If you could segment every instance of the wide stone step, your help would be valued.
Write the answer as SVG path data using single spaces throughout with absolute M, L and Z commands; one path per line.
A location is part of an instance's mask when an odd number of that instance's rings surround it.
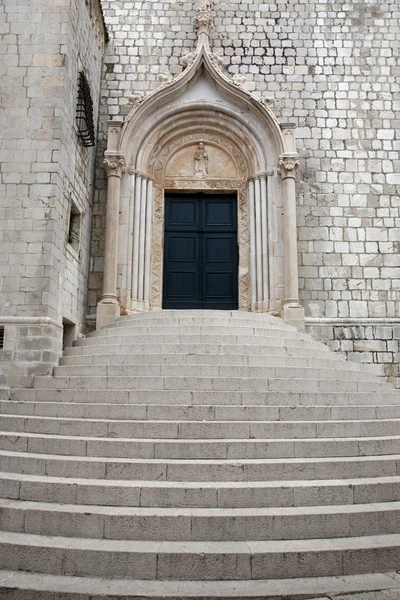
M 332 353 L 328 347 L 322 345 L 321 350 L 314 347 L 308 348 L 304 346 L 292 346 L 257 344 L 224 344 L 216 342 L 212 343 L 191 343 L 189 339 L 186 343 L 139 343 L 131 344 L 127 343 L 117 344 L 117 343 L 82 345 L 66 348 L 63 356 L 94 355 L 108 356 L 113 355 L 155 354 L 162 355 L 171 354 L 200 355 L 205 354 L 227 356 L 245 355 L 263 357 L 267 356 L 305 358 L 318 359 L 323 358 L 340 361 L 342 365 L 345 357 Z
M 317 480 L 269 481 L 193 481 L 160 481 L 85 479 L 2 472 L 0 476 L 0 497 L 8 499 L 41 502 L 55 502 L 85 505 L 143 507 L 188 508 L 253 508 L 361 504 L 389 502 L 397 502 L 400 496 L 400 476 Z
M 29 416 L 0 415 L 0 431 L 13 433 L 58 434 L 65 436 L 91 436 L 105 438 L 145 438 L 194 439 L 204 440 L 211 439 L 249 439 L 312 438 L 338 438 L 380 436 L 396 436 L 400 431 L 400 419 L 305 421 L 249 421 L 203 421 L 151 420 L 118 420 Z
M 168 580 L 175 585 L 174 599 L 185 600 L 188 582 L 235 585 L 233 580 L 263 585 L 268 580 L 307 575 L 325 577 L 398 568 L 400 553 L 400 394 L 356 364 L 349 364 L 322 344 L 269 316 L 217 311 L 165 311 L 125 317 L 77 342 L 65 354 L 53 377 L 37 377 L 33 388 L 13 390 L 11 401 L 0 401 L 0 513 L 4 531 L 0 540 L 0 567 L 13 573 L 34 571 L 39 577 L 65 578 L 71 572 L 78 578 L 108 578 L 99 597 L 108 598 L 112 579 L 147 580 L 152 585 Z M 94 600 L 93 588 L 86 579 L 86 600 Z M 215 592 L 203 595 L 202 600 L 215 598 Z M 152 598 L 150 587 L 140 598 Z M 164 586 L 157 600 L 167 598 Z
M 239 337 L 246 336 L 252 336 L 275 339 L 282 336 L 286 339 L 297 339 L 300 341 L 306 341 L 316 344 L 315 339 L 308 335 L 304 334 L 299 334 L 296 329 L 288 330 L 275 329 L 268 327 L 262 328 L 253 325 L 247 326 L 239 326 L 230 324 L 220 325 L 213 325 L 205 323 L 201 325 L 196 324 L 186 325 L 161 323 L 160 325 L 153 325 L 147 326 L 142 324 L 138 325 L 115 328 L 108 328 L 92 332 L 86 335 L 86 339 L 94 339 L 114 337 L 123 337 L 127 336 L 133 339 L 137 336 L 150 335 L 199 335 L 216 336 L 218 337 L 226 335 Z
M 193 405 L 257 405 L 278 406 L 335 406 L 362 405 L 375 406 L 379 403 L 398 406 L 399 402 L 399 391 L 394 391 L 377 393 L 324 391 L 314 392 L 257 391 L 171 390 L 107 390 L 94 388 L 88 389 L 17 388 L 13 390 L 12 398 L 16 401 L 33 401 L 89 403 L 97 402 L 111 404 L 137 404 L 160 405 L 165 404 L 184 405 L 188 404 Z
M 394 502 L 348 505 L 300 507 L 238 508 L 170 508 L 105 506 L 8 500 L 0 498 L 3 531 L 51 536 L 57 536 L 123 540 L 164 541 L 262 541 L 300 539 L 338 538 L 354 536 L 374 535 L 400 533 L 400 502 Z
M 303 357 L 295 357 L 244 355 L 196 354 L 134 354 L 116 353 L 112 355 L 100 354 L 68 355 L 60 359 L 60 366 L 72 366 L 83 367 L 120 365 L 133 366 L 155 365 L 192 366 L 250 367 L 285 368 L 289 369 L 296 368 L 339 369 L 343 371 L 348 371 L 362 373 L 367 372 L 362 364 L 340 361 L 338 362 L 334 356 L 319 359 Z
M 232 345 L 236 344 L 257 346 L 255 345 L 261 345 L 273 347 L 288 347 L 313 349 L 316 353 L 323 352 L 329 352 L 329 348 L 312 340 L 312 338 L 302 339 L 296 336 L 288 337 L 281 334 L 268 336 L 260 333 L 251 335 L 219 334 L 211 334 L 205 327 L 204 334 L 184 333 L 167 334 L 165 328 L 161 328 L 160 334 L 149 333 L 130 335 L 119 335 L 85 338 L 79 339 L 74 342 L 74 346 L 89 346 L 106 345 L 110 347 L 114 345 L 129 345 L 134 351 L 136 344 L 199 344 L 205 345 L 214 344 Z
M 247 323 L 251 323 L 260 326 L 274 327 L 289 330 L 294 330 L 293 326 L 286 323 L 280 318 L 268 314 L 243 311 L 199 310 L 164 310 L 160 311 L 154 311 L 121 316 L 113 323 L 104 328 L 129 326 L 129 324 L 158 322 L 165 323 L 171 322 L 176 323 L 186 322 L 193 323 L 204 321 L 207 325 L 209 321 L 222 324 L 231 323 L 233 324 L 242 322 Z
M 363 405 L 353 406 L 271 406 L 249 405 L 245 406 L 235 405 L 184 405 L 120 404 L 96 403 L 15 401 L 0 401 L 0 414 L 19 416 L 55 417 L 81 419 L 106 419 L 109 423 L 118 420 L 167 420 L 190 421 L 306 421 L 351 421 L 356 420 L 372 421 L 384 419 L 400 419 L 400 405 L 391 405 L 369 406 Z
M 358 594 L 363 594 L 365 600 L 373 596 L 367 592 L 387 592 L 386 598 L 396 598 L 396 594 L 400 595 L 400 583 L 396 572 L 330 577 L 256 580 L 194 581 L 179 581 L 157 580 L 153 581 L 126 579 L 109 579 L 50 575 L 18 571 L 2 570 L 0 574 L 0 592 L 4 591 L 8 600 L 141 600 L 231 600 L 301 600 L 308 598 L 346 594 L 341 600 L 350 600 Z
M 390 437 L 382 436 L 333 438 L 327 437 L 315 438 L 261 439 L 236 438 L 218 439 L 170 439 L 97 437 L 65 435 L 58 435 L 2 431 L 0 435 L 0 450 L 19 452 L 46 453 L 58 455 L 133 458 L 188 459 L 236 459 L 324 457 L 388 455 L 400 453 L 400 436 Z
M 144 377 L 148 376 L 193 377 L 252 378 L 302 379 L 311 380 L 320 379 L 324 380 L 329 379 L 345 381 L 369 381 L 376 384 L 377 380 L 374 375 L 361 371 L 345 369 L 341 369 L 337 366 L 329 368 L 324 368 L 317 364 L 311 367 L 294 367 L 280 366 L 276 367 L 268 365 L 258 366 L 191 365 L 179 364 L 175 365 L 167 364 L 162 364 L 160 359 L 159 364 L 152 364 L 128 365 L 124 364 L 102 365 L 87 365 L 59 366 L 54 368 L 53 376 L 58 377 Z
M 281 318 L 265 313 L 258 313 L 245 310 L 231 310 L 209 309 L 159 309 L 146 312 L 133 313 L 129 315 L 124 315 L 118 318 L 114 323 L 117 324 L 119 323 L 124 324 L 134 320 L 145 321 L 150 320 L 154 318 L 166 320 L 173 318 L 189 318 L 193 319 L 202 318 L 215 318 L 227 320 L 235 319 L 242 319 L 280 324 L 285 327 L 293 328 L 293 326 L 286 324 Z
M 79 477 L 93 479 L 167 481 L 195 481 L 199 482 L 236 481 L 307 480 L 396 476 L 400 474 L 400 454 L 369 456 L 353 456 L 298 458 L 224 460 L 212 459 L 152 459 L 58 455 L 54 454 L 0 450 L 1 468 L 5 472 L 66 477 Z
M 208 329 L 209 333 L 222 334 L 226 333 L 233 334 L 248 334 L 253 335 L 255 331 L 260 332 L 264 335 L 277 335 L 281 334 L 290 337 L 300 337 L 303 339 L 313 340 L 311 335 L 304 333 L 299 333 L 295 328 L 282 326 L 275 323 L 263 322 L 253 322 L 249 320 L 232 320 L 226 321 L 219 319 L 187 319 L 162 320 L 164 319 L 131 322 L 121 323 L 88 333 L 86 337 L 99 337 L 111 335 L 127 334 L 144 333 L 162 333 L 163 328 L 168 333 L 172 334 L 180 330 L 183 334 L 192 333 L 206 333 Z
M 73 572 L 75 576 L 92 576 L 124 578 L 193 580 L 198 579 L 202 580 L 259 579 L 287 577 L 300 577 L 307 571 L 308 576 L 338 576 L 370 572 L 383 572 L 397 569 L 400 559 L 400 534 L 343 538 L 305 540 L 204 542 L 142 541 L 52 537 L 3 531 L 0 535 L 0 568 L 63 575 Z
M 169 376 L 165 375 L 139 376 L 63 376 L 36 376 L 34 383 L 34 388 L 63 389 L 85 389 L 126 390 L 174 390 L 253 391 L 312 392 L 324 392 L 328 391 L 345 392 L 389 392 L 393 390 L 390 384 L 379 381 L 374 378 L 370 381 L 364 380 L 354 381 L 342 379 L 338 380 L 331 378 L 314 378 L 290 377 L 290 371 L 285 378 L 269 377 L 251 377 L 217 376 L 213 377 L 199 376 Z
M 60 360 L 61 366 L 77 366 L 81 367 L 91 365 L 99 366 L 120 365 L 180 365 L 221 366 L 279 367 L 284 367 L 288 369 L 297 368 L 325 368 L 364 372 L 363 364 L 339 361 L 333 356 L 328 355 L 328 358 L 319 358 L 318 361 L 314 358 L 270 356 L 266 357 L 257 355 L 234 355 L 212 354 L 136 354 L 116 353 L 111 355 L 105 355 L 92 354 L 63 356 Z

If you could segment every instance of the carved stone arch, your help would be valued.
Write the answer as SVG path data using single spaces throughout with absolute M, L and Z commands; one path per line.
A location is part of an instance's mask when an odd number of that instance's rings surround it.
M 114 310 L 109 304 L 118 298 L 125 310 L 145 310 L 161 308 L 161 291 L 163 247 L 163 199 L 165 190 L 238 190 L 240 263 L 239 268 L 239 308 L 282 314 L 285 320 L 302 325 L 303 312 L 298 299 L 295 175 L 298 164 L 293 126 L 279 124 L 268 103 L 255 97 L 243 87 L 242 75 L 231 78 L 222 71 L 220 63 L 209 47 L 211 15 L 206 6 L 196 14 L 195 26 L 198 34 L 197 50 L 187 56 L 187 67 L 176 79 L 164 74 L 162 86 L 146 96 L 138 91 L 133 97 L 133 107 L 125 122 L 110 121 L 106 161 L 113 157 L 127 163 L 126 173 L 110 173 L 108 180 L 107 223 L 111 223 L 106 232 L 105 279 L 109 283 L 99 307 L 99 326 L 109 321 Z M 226 177 L 221 170 L 216 177 L 207 172 L 200 179 L 184 170 L 185 175 L 164 171 L 173 154 L 201 143 L 221 150 L 219 156 L 222 165 L 222 147 L 236 166 L 236 177 Z M 111 233 L 119 217 L 119 229 Z M 109 293 L 115 280 L 115 294 Z

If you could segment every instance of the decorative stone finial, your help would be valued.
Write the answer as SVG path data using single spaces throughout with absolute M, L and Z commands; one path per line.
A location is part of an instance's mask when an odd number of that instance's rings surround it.
M 194 60 L 196 56 L 196 52 L 188 52 L 182 56 L 180 60 L 182 66 L 186 68 L 190 66 Z
M 146 96 L 145 92 L 141 90 L 137 90 L 128 98 L 130 103 L 132 103 L 134 107 L 135 107 L 142 103 L 144 100 Z
M 233 84 L 239 87 L 243 87 L 244 85 L 247 81 L 247 77 L 244 75 L 239 73 L 235 73 L 232 78 L 232 82 L 235 83 Z
M 210 55 L 210 57 L 214 65 L 217 69 L 221 71 L 225 70 L 225 58 L 223 54 L 219 51 L 220 52 L 215 52 Z
M 262 96 L 259 101 L 265 106 L 269 108 L 271 108 L 274 106 L 275 102 L 274 98 L 271 96 L 266 95 L 262 95 Z
M 173 78 L 172 74 L 168 72 L 169 73 L 160 73 L 158 76 L 159 81 L 161 81 L 163 85 L 167 85 L 172 82 Z

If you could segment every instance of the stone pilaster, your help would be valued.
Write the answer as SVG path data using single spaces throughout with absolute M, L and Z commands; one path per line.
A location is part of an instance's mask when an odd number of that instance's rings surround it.
M 282 316 L 285 321 L 294 325 L 300 329 L 304 329 L 304 310 L 299 301 L 298 276 L 297 241 L 296 204 L 296 174 L 299 164 L 297 153 L 290 153 L 280 155 L 278 165 L 278 171 L 282 180 L 283 206 L 283 231 L 285 266 L 285 296 L 282 311 Z
M 106 221 L 103 290 L 102 298 L 97 309 L 97 313 L 96 328 L 99 329 L 115 320 L 120 314 L 120 307 L 117 298 L 117 275 L 118 241 L 119 215 L 121 178 L 125 170 L 125 162 L 124 157 L 120 154 L 110 154 L 106 152 L 104 163 L 105 170 L 107 177 L 107 198 Z

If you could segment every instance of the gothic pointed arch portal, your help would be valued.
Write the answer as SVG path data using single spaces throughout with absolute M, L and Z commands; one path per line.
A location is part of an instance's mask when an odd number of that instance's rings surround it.
M 239 75 L 232 79 L 223 72 L 220 61 L 209 49 L 209 34 L 212 22 L 209 8 L 205 6 L 197 12 L 195 23 L 198 35 L 197 51 L 187 56 L 187 68 L 175 79 L 165 75 L 163 84 L 147 96 L 137 92 L 133 98 L 134 106 L 125 122 L 110 121 L 105 164 L 108 177 L 104 287 L 103 296 L 98 308 L 98 328 L 117 316 L 121 305 L 125 311 L 161 309 L 162 303 L 162 284 L 165 193 L 170 191 L 237 193 L 239 262 L 238 276 L 239 294 L 239 309 L 273 313 L 301 327 L 305 319 L 298 298 L 297 248 L 295 181 L 298 158 L 295 148 L 295 134 L 293 125 L 280 125 L 267 103 L 256 98 L 244 88 L 242 79 Z

